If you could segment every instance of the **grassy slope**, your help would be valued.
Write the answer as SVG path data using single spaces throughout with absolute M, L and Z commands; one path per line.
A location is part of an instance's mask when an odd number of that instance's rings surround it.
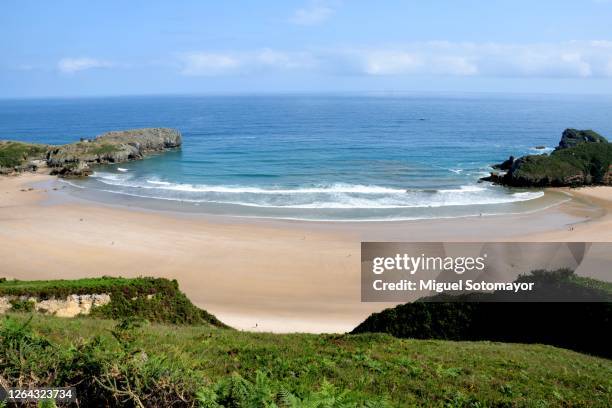
M 85 142 L 78 142 L 68 146 L 74 146 L 73 149 L 76 152 L 83 154 L 102 155 L 116 152 L 121 149 L 117 146 L 107 142 L 99 141 Z
M 283 383 L 283 388 L 297 395 L 305 395 L 311 390 L 319 388 L 325 379 L 341 389 L 351 390 L 350 395 L 362 401 L 374 400 L 376 396 L 386 395 L 393 406 L 610 406 L 612 402 L 612 361 L 549 346 L 478 342 L 461 342 L 397 339 L 387 335 L 318 335 L 298 334 L 282 335 L 251 333 L 201 326 L 171 326 L 155 324 L 143 327 L 137 345 L 148 354 L 150 362 L 153 356 L 163 356 L 182 376 L 192 378 L 187 382 L 203 388 L 235 373 L 254 382 L 257 370 L 265 373 L 270 380 Z M 100 335 L 104 348 L 119 348 L 110 334 L 114 321 L 81 318 L 69 319 L 35 316 L 31 324 L 35 332 L 66 347 Z M 21 321 L 28 319 L 26 314 L 14 314 Z
M 75 280 L 31 281 L 0 281 L 0 295 L 24 295 L 42 297 L 62 297 L 70 294 L 111 293 L 112 303 L 96 310 L 97 319 L 86 317 L 67 319 L 28 313 L 10 313 L 17 323 L 6 320 L 0 326 L 0 375 L 12 384 L 61 385 L 79 384 L 82 399 L 101 406 L 135 406 L 136 397 L 148 401 L 144 406 L 193 406 L 205 400 L 205 407 L 231 406 L 242 407 L 266 406 L 263 400 L 285 406 L 312 406 L 301 400 L 345 399 L 349 405 L 331 404 L 325 406 L 426 406 L 478 407 L 491 406 L 609 406 L 612 402 L 612 361 L 549 346 L 482 342 L 400 339 L 384 334 L 320 335 L 297 334 L 283 335 L 240 332 L 212 326 L 223 324 L 191 304 L 179 290 L 176 281 L 148 278 L 129 279 L 105 277 Z M 154 323 L 132 330 L 118 330 L 117 320 L 126 316 L 141 316 L 151 321 L 181 323 L 177 325 Z M 610 291 L 609 285 L 563 273 L 564 278 L 580 286 Z M 28 328 L 33 334 L 16 334 L 15 328 L 31 318 Z M 539 279 L 557 279 L 557 275 L 543 274 Z M 282 405 L 283 398 L 302 402 Z M 122 395 L 129 388 L 132 396 Z M 381 403 L 382 396 L 389 404 Z
M 582 277 L 575 275 L 570 276 L 570 281 L 575 283 L 585 288 L 589 288 L 598 290 L 606 293 L 612 295 L 612 282 L 606 282 L 586 277 Z

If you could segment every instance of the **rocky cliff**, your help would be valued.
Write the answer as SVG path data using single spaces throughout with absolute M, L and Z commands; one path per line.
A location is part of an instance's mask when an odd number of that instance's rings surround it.
M 604 137 L 591 130 L 566 129 L 557 148 L 549 155 L 528 155 L 516 159 L 512 156 L 501 164 L 493 166 L 501 170 L 508 170 L 504 172 L 494 173 L 480 180 L 489 181 L 503 185 L 519 187 L 579 186 L 588 185 L 612 185 L 612 144 Z
M 89 315 L 93 308 L 105 305 L 110 303 L 112 298 L 107 294 L 73 294 L 68 296 L 64 299 L 60 298 L 42 299 L 36 297 L 20 296 L 0 296 L 0 315 L 12 311 L 30 312 L 34 311 L 46 314 L 54 315 L 60 317 L 74 317 L 80 315 Z
M 78 142 L 61 146 L 55 146 L 39 145 L 8 141 L 0 142 L 0 173 L 7 173 L 25 171 L 36 171 L 40 168 L 46 166 L 50 168 L 52 174 L 56 174 L 64 177 L 75 176 L 85 176 L 91 174 L 91 166 L 98 164 L 118 163 L 141 159 L 150 154 L 180 147 L 182 143 L 181 133 L 176 130 L 165 128 L 146 128 L 142 129 L 109 132 L 92 139 L 82 139 Z
M 175 324 L 198 325 L 204 324 L 219 327 L 227 327 L 214 316 L 204 310 L 197 308 L 179 289 L 178 282 L 165 279 L 144 277 L 134 278 L 108 277 L 69 280 L 38 280 L 28 281 L 0 278 L 0 313 L 35 312 L 51 315 L 69 317 L 79 315 L 109 319 L 122 319 L 130 317 L 138 317 L 154 322 L 163 322 Z

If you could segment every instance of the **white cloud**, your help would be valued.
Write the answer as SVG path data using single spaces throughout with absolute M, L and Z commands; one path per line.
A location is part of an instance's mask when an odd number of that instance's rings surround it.
M 438 53 L 415 48 L 404 50 L 379 50 L 375 51 L 361 50 L 353 53 L 353 58 L 357 58 L 357 62 L 350 65 L 360 67 L 357 73 L 369 75 L 385 76 L 390 75 L 422 75 L 429 74 L 433 75 L 458 76 L 463 76 L 474 75 L 478 73 L 478 67 L 472 62 L 470 57 L 445 53 Z
M 263 67 L 283 69 L 300 69 L 311 68 L 315 66 L 316 62 L 310 54 L 306 52 L 291 52 L 293 53 L 275 51 L 270 49 L 264 49 L 257 52 L 250 56 L 254 61 L 260 63 Z
M 85 57 L 78 58 L 64 58 L 58 61 L 57 67 L 60 71 L 64 73 L 71 74 L 76 72 L 94 68 L 108 68 L 114 66 L 114 64 L 108 61 Z
M 612 49 L 612 41 L 602 40 L 594 40 L 589 42 L 590 46 L 595 47 L 607 48 Z
M 215 53 L 195 53 L 184 54 L 181 58 L 184 65 L 182 71 L 183 75 L 201 75 L 208 76 L 229 74 L 236 71 L 241 66 L 241 61 L 230 55 Z
M 561 54 L 561 60 L 563 63 L 573 67 L 575 70 L 577 75 L 581 77 L 588 77 L 592 76 L 592 71 L 591 64 L 583 59 L 581 53 L 577 52 L 572 52 L 568 53 Z
M 421 69 L 424 63 L 419 55 L 401 51 L 372 51 L 374 52 L 358 53 L 357 58 L 363 58 L 363 72 L 370 75 L 393 75 L 414 73 Z
M 607 65 L 606 70 L 606 72 L 607 76 L 612 77 L 612 60 L 611 58 Z
M 432 59 L 432 63 L 434 67 L 432 73 L 439 75 L 449 75 L 466 76 L 477 75 L 479 72 L 479 68 L 469 57 L 459 56 L 440 56 Z
M 612 48 L 602 47 L 602 43 L 586 42 L 567 42 L 558 44 L 505 45 L 501 44 L 488 44 L 475 50 L 479 65 L 483 74 L 488 76 L 519 77 L 576 78 L 597 77 L 608 77 L 605 67 L 612 58 Z
M 328 4 L 320 0 L 312 0 L 306 7 L 296 10 L 292 17 L 290 18 L 290 22 L 300 25 L 306 25 L 306 26 L 319 24 L 329 19 L 334 13 L 334 9 Z
M 181 70 L 182 74 L 190 76 L 215 76 L 244 74 L 256 71 L 309 69 L 314 67 L 315 62 L 313 58 L 309 53 L 303 52 L 284 52 L 267 49 L 248 52 L 237 52 L 217 53 L 197 52 L 187 53 L 180 56 Z
M 197 52 L 182 55 L 180 59 L 182 73 L 186 75 L 228 75 L 297 70 L 331 73 L 336 75 L 395 76 L 459 76 L 569 78 L 612 77 L 612 41 L 590 41 L 538 44 L 462 43 L 434 41 L 391 46 L 318 49 L 291 52 L 268 49 L 250 51 L 217 53 Z

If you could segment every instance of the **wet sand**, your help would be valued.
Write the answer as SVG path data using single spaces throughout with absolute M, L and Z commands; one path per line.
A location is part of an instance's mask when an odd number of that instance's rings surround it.
M 573 197 L 571 201 L 543 210 L 524 214 L 413 221 L 351 223 L 280 221 L 219 217 L 145 210 L 70 199 L 62 200 L 61 185 L 51 176 L 26 174 L 16 177 L 0 177 L 0 276 L 21 279 L 52 279 L 107 275 L 126 276 L 157 276 L 177 279 L 181 287 L 194 303 L 216 315 L 224 322 L 238 329 L 283 332 L 342 332 L 350 330 L 370 314 L 393 304 L 360 302 L 360 242 L 365 241 L 612 241 L 612 187 L 561 190 Z

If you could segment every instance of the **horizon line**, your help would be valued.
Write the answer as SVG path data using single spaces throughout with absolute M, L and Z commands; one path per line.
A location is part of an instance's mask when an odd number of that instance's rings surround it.
M 69 95 L 46 95 L 24 96 L 0 96 L 0 101 L 21 100 L 69 99 L 87 99 L 157 97 L 211 97 L 234 96 L 274 96 L 323 95 L 331 96 L 354 95 L 368 95 L 393 96 L 393 94 L 414 95 L 473 95 L 542 96 L 583 96 L 612 97 L 610 92 L 558 92 L 552 91 L 542 92 L 509 91 L 481 90 L 476 91 L 460 90 L 450 90 L 446 91 L 434 90 L 336 90 L 323 91 L 319 90 L 314 91 L 294 90 L 278 91 L 226 91 L 204 92 L 164 92 L 113 94 Z

